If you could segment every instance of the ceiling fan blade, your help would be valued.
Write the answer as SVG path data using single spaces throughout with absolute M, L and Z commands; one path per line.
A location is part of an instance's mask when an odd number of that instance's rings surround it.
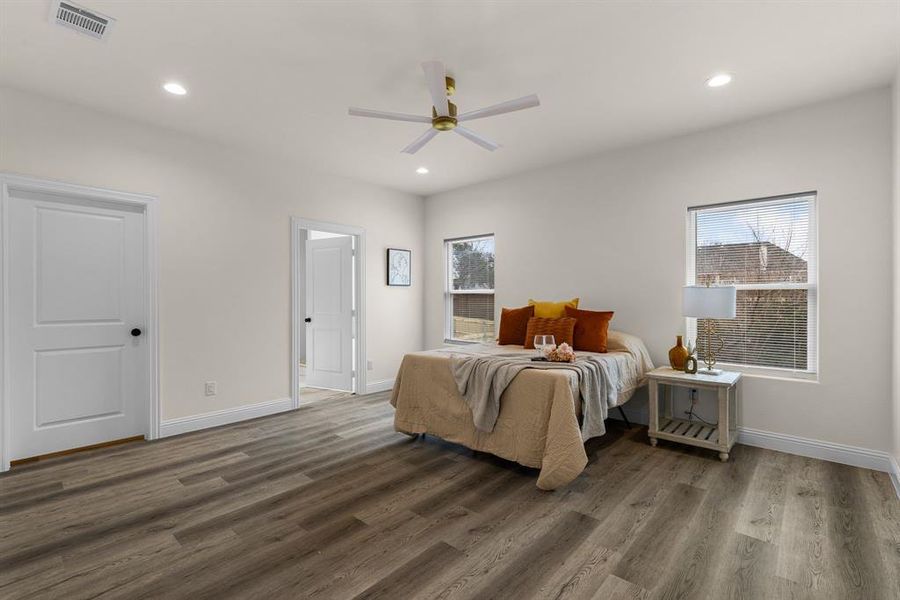
M 490 140 L 479 135 L 467 128 L 458 125 L 452 130 L 455 132 L 482 147 L 490 151 L 494 151 L 501 146 Z
M 420 136 L 401 151 L 403 153 L 414 154 L 439 133 L 435 128 L 429 128 L 425 133 Z
M 529 108 L 539 106 L 540 102 L 537 95 L 534 94 L 524 97 L 504 102 L 477 110 L 467 112 L 459 115 L 458 120 L 460 122 L 502 114 Z
M 436 111 L 439 116 L 449 116 L 449 110 L 446 89 L 446 74 L 444 65 L 439 61 L 429 61 L 422 63 L 422 67 L 425 74 L 429 92 L 432 98 L 433 105 Z
M 414 122 L 429 123 L 433 122 L 430 117 L 407 114 L 382 111 L 350 107 L 348 111 L 349 115 L 353 116 L 377 118 L 390 120 Z

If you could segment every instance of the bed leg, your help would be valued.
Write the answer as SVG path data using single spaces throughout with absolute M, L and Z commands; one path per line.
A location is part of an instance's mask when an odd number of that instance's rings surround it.
M 624 421 L 628 429 L 631 429 L 631 425 L 627 418 L 626 414 L 621 406 L 617 406 L 620 415 Z

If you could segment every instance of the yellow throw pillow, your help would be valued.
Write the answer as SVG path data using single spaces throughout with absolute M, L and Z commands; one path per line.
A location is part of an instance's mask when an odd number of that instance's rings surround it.
M 577 309 L 579 301 L 577 297 L 569 301 L 552 302 L 529 300 L 528 305 L 535 307 L 534 312 L 534 317 L 555 319 L 565 317 L 565 307 L 569 306 Z

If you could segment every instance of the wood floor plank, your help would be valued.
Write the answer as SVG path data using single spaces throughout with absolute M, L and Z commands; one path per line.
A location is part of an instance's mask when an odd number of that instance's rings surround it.
M 884 570 L 880 567 L 881 563 L 878 539 L 874 531 L 870 517 L 859 510 L 865 505 L 858 479 L 861 474 L 860 469 L 834 463 L 828 463 L 826 516 L 829 536 L 832 541 L 830 559 L 838 573 L 836 580 L 845 597 L 862 598 L 875 598 L 883 590 L 887 589 Z
M 834 581 L 837 574 L 829 564 L 828 554 L 830 545 L 826 514 L 826 488 L 827 465 L 823 462 L 801 457 L 794 457 L 791 466 L 792 476 L 788 482 L 783 520 L 783 530 L 780 539 L 776 575 L 797 584 L 797 590 L 804 594 L 840 597 Z
M 303 472 L 298 473 L 309 481 L 304 486 L 294 486 L 251 503 L 245 503 L 229 510 L 206 515 L 184 527 L 176 530 L 176 535 L 184 541 L 199 537 L 222 527 L 232 527 L 250 519 L 279 521 L 287 515 L 293 514 L 298 510 L 297 505 L 300 499 L 310 500 L 301 504 L 301 509 L 307 512 L 335 508 L 329 501 L 338 498 L 348 498 L 359 488 L 359 478 L 365 474 L 379 474 L 379 469 L 361 462 L 351 465 L 348 469 L 338 471 L 331 477 L 311 481 Z M 381 468 L 386 471 L 394 471 L 389 483 L 411 478 L 415 472 L 411 469 L 401 470 L 399 474 L 393 468 L 397 461 L 386 461 Z M 387 483 L 376 478 L 376 482 Z M 237 483 L 229 487 L 237 487 Z
M 521 551 L 499 574 L 476 592 L 478 598 L 528 598 L 533 591 L 540 588 L 540 583 L 551 574 L 561 568 L 582 543 L 599 524 L 597 520 L 589 516 L 573 511 L 565 512 L 549 531 Z
M 463 555 L 456 549 L 443 542 L 438 542 L 426 550 L 356 596 L 360 600 L 373 600 L 415 597 L 416 592 L 425 585 L 443 569 L 461 559 Z
M 709 581 L 715 580 L 717 571 L 721 566 L 728 542 L 734 538 L 736 525 L 749 489 L 757 473 L 760 453 L 754 449 L 748 450 L 741 448 L 737 453 L 745 460 L 736 460 L 725 466 L 720 478 L 713 483 L 685 533 L 680 549 L 654 591 L 655 597 L 667 599 L 700 598 L 709 591 Z
M 636 585 L 611 574 L 608 576 L 591 600 L 645 600 L 649 597 L 649 593 L 644 589 Z
M 661 505 L 642 528 L 641 532 L 628 548 L 614 571 L 616 576 L 647 589 L 653 588 L 664 575 L 678 548 L 689 541 L 685 535 L 706 491 L 683 484 L 676 484 Z
M 379 532 L 370 545 L 356 548 L 346 561 L 334 569 L 319 570 L 309 581 L 309 588 L 305 590 L 294 585 L 291 591 L 295 593 L 301 592 L 311 598 L 350 598 L 364 591 L 371 583 L 387 576 L 399 565 L 423 552 L 441 538 L 442 531 L 455 526 L 467 517 L 466 512 L 453 510 L 429 521 L 409 512 L 411 519 L 406 522 L 395 522 L 392 526 L 379 528 Z
M 385 576 L 399 564 L 424 551 L 427 546 L 434 543 L 434 539 L 426 538 L 419 545 L 409 544 L 410 540 L 415 539 L 431 526 L 429 522 L 412 513 L 402 511 L 363 529 L 323 549 L 321 553 L 308 559 L 301 564 L 284 564 L 265 578 L 256 578 L 245 587 L 246 597 L 295 597 L 314 598 L 351 597 Z M 343 589 L 341 593 L 336 592 L 337 587 Z
M 865 514 L 872 519 L 872 525 L 878 540 L 881 567 L 884 571 L 885 584 L 888 589 L 900 590 L 900 502 L 895 502 L 896 491 L 890 481 L 882 473 L 863 469 L 860 473 L 861 493 L 865 501 Z
M 585 444 L 589 462 L 582 475 L 563 489 L 545 493 L 534 486 L 538 472 L 428 436 L 416 440 L 393 432 L 389 392 L 360 397 L 324 395 L 294 411 L 157 441 L 93 451 L 19 467 L 0 477 L 0 598 L 167 598 L 343 599 L 348 598 L 524 599 L 663 598 L 717 600 L 721 598 L 900 599 L 900 503 L 886 474 L 737 445 L 726 464 L 712 452 L 670 444 L 650 448 L 645 429 L 610 421 L 607 435 Z
M 753 484 L 749 489 L 746 500 L 741 507 L 737 520 L 736 530 L 745 535 L 756 538 L 764 542 L 777 543 L 781 528 L 784 510 L 788 471 L 779 465 L 761 465 L 756 471 Z
M 560 570 L 550 575 L 534 594 L 534 598 L 551 598 L 555 600 L 591 600 L 595 597 L 598 590 L 602 588 L 605 581 L 611 574 L 621 557 L 619 553 L 608 548 L 593 545 L 590 535 L 582 547 L 588 551 L 579 553 L 573 559 L 580 559 L 574 569 Z
M 519 551 L 535 544 L 537 539 L 552 528 L 564 510 L 562 503 L 551 497 L 529 498 L 527 494 L 518 501 L 498 503 L 485 513 L 478 515 L 476 520 L 465 529 L 448 532 L 443 539 L 466 554 L 467 560 L 444 573 L 433 585 L 423 592 L 423 597 L 441 599 L 477 596 L 476 589 L 482 585 L 489 585 L 497 576 L 515 557 Z
M 739 533 L 732 533 L 722 548 L 722 553 L 715 573 L 710 574 L 697 597 L 713 600 L 724 598 L 779 598 L 784 590 L 782 583 L 771 576 L 777 559 L 777 548 L 770 543 Z
M 260 545 L 256 551 L 252 552 L 241 551 L 232 553 L 230 559 L 203 571 L 203 578 L 198 578 L 196 574 L 186 577 L 176 573 L 171 579 L 175 582 L 188 580 L 187 587 L 192 596 L 199 598 L 221 598 L 236 592 L 235 582 L 239 582 L 265 576 L 271 571 L 277 569 L 280 565 L 296 563 L 330 545 L 366 527 L 364 523 L 352 517 L 348 517 L 333 521 L 311 531 L 284 536 L 277 544 L 267 543 Z M 145 598 L 158 598 L 156 589 Z M 178 593 L 186 586 L 182 583 Z

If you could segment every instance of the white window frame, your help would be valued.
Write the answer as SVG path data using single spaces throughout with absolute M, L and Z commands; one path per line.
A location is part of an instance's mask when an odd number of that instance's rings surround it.
M 469 295 L 476 294 L 495 295 L 496 281 L 493 288 L 489 290 L 452 290 L 451 277 L 452 272 L 450 247 L 451 243 L 489 239 L 495 239 L 495 262 L 496 260 L 496 242 L 494 233 L 483 234 L 445 239 L 443 243 L 444 262 L 444 342 L 451 344 L 472 344 L 479 343 L 469 340 L 461 340 L 453 338 L 452 296 L 456 294 L 464 294 Z M 496 332 L 496 305 L 494 319 Z
M 818 296 L 818 212 L 817 191 L 811 191 L 756 199 L 688 207 L 686 218 L 686 285 L 696 285 L 696 215 L 698 211 L 707 212 L 718 210 L 728 210 L 740 205 L 771 203 L 780 203 L 789 199 L 810 198 L 808 245 L 812 250 L 807 265 L 807 283 L 733 284 L 737 290 L 796 289 L 807 289 L 808 312 L 807 317 L 807 370 L 751 365 L 719 361 L 716 365 L 728 370 L 737 371 L 745 374 L 771 378 L 805 380 L 817 382 L 819 367 L 818 329 L 819 325 Z M 697 318 L 685 317 L 686 325 L 685 329 L 688 339 L 697 342 Z

